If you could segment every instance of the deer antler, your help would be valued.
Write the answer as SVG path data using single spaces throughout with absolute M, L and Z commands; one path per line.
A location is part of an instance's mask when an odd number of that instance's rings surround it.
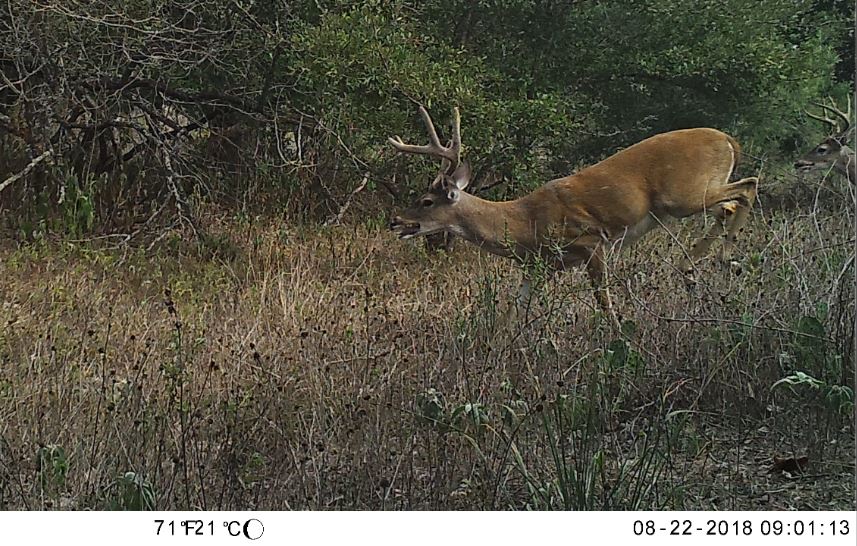
M 427 155 L 442 159 L 442 170 L 447 171 L 457 168 L 460 162 L 461 143 L 460 128 L 460 114 L 457 107 L 453 109 L 453 123 L 452 138 L 449 145 L 443 146 L 440 141 L 432 121 L 426 109 L 420 105 L 419 111 L 429 136 L 430 143 L 426 145 L 405 144 L 399 136 L 388 138 L 389 142 L 401 153 Z
M 842 131 L 843 132 L 847 131 L 850 127 L 851 124 L 852 108 L 850 97 L 846 103 L 847 107 L 846 112 L 842 112 L 837 106 L 835 102 L 832 97 L 829 98 L 831 105 L 829 106 L 825 105 L 824 108 L 833 113 L 843 120 L 845 125 Z
M 832 97 L 827 97 L 831 104 L 819 103 L 812 103 L 817 107 L 821 108 L 823 112 L 829 113 L 841 119 L 844 123 L 844 127 L 840 127 L 839 121 L 832 119 L 826 115 L 818 116 L 806 111 L 808 116 L 821 122 L 830 125 L 836 134 L 843 134 L 849 130 L 851 123 L 851 105 L 850 100 L 847 104 L 847 112 L 842 112 L 836 105 Z

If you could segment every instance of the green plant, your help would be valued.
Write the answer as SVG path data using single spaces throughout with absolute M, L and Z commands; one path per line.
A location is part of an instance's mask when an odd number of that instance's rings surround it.
M 103 492 L 106 503 L 106 508 L 110 510 L 136 511 L 149 510 L 154 510 L 156 503 L 156 495 L 154 487 L 144 476 L 135 472 L 129 471 L 116 478 Z
M 445 410 L 445 402 L 442 394 L 433 388 L 430 388 L 416 396 L 416 415 L 421 422 L 436 426 L 444 424 Z
M 39 481 L 42 488 L 47 491 L 54 492 L 58 491 L 64 487 L 69 468 L 69 463 L 65 449 L 61 446 L 55 444 L 51 444 L 40 447 L 37 453 L 37 465 Z
M 551 464 L 547 470 L 538 472 L 529 468 L 521 451 L 513 443 L 512 450 L 514 466 L 524 477 L 529 493 L 528 508 L 539 510 L 553 509 L 574 510 L 609 510 L 614 509 L 631 510 L 650 509 L 675 500 L 670 496 L 661 501 L 655 489 L 660 475 L 666 471 L 666 459 L 661 452 L 666 446 L 658 425 L 653 425 L 634 440 L 634 457 L 620 462 L 610 462 L 603 440 L 603 418 L 596 404 L 587 403 L 587 396 L 579 398 L 561 395 L 536 408 L 542 437 L 548 448 Z M 596 395 L 597 386 L 593 385 L 588 388 L 589 395 Z
M 491 420 L 489 411 L 483 404 L 476 402 L 466 402 L 455 407 L 450 414 L 450 423 L 457 426 L 460 430 L 477 433 L 483 429 Z
M 61 187 L 58 202 L 61 212 L 62 222 L 60 228 L 73 237 L 79 237 L 91 230 L 95 220 L 95 209 L 93 199 L 98 185 L 103 185 L 104 178 L 97 179 L 88 175 L 82 183 L 74 173 L 68 173 L 65 182 Z
M 847 418 L 854 412 L 854 392 L 851 386 L 831 384 L 800 371 L 796 372 L 779 380 L 772 385 L 772 390 L 782 387 L 788 387 L 793 394 L 799 395 L 801 391 L 808 392 L 818 396 L 827 410 Z
M 603 361 L 604 365 L 604 370 L 609 373 L 621 373 L 631 376 L 642 374 L 645 370 L 645 361 L 640 353 L 634 349 L 628 341 L 624 339 L 615 339 L 609 343 L 604 353 Z M 633 331 L 633 327 L 628 326 L 626 331 Z M 625 331 L 627 322 L 622 325 Z

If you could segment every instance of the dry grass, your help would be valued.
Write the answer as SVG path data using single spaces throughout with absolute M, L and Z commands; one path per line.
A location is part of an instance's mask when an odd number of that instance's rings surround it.
M 501 309 L 519 277 L 507 263 L 461 245 L 450 255 L 426 256 L 415 243 L 396 241 L 386 232 L 361 225 L 327 229 L 288 227 L 272 220 L 240 221 L 209 215 L 209 229 L 227 235 L 232 242 L 200 253 L 177 233 L 153 256 L 60 243 L 0 249 L 0 507 L 8 509 L 109 508 L 214 509 L 495 509 L 518 508 L 850 509 L 854 506 L 854 429 L 843 385 L 853 388 L 854 269 L 851 263 L 854 217 L 842 184 L 829 180 L 824 187 L 774 187 L 789 198 L 764 197 L 739 245 L 741 272 L 727 271 L 710 259 L 700 265 L 699 286 L 689 291 L 673 268 L 693 231 L 689 225 L 655 233 L 614 263 L 615 294 L 622 316 L 637 327 L 622 340 L 601 322 L 583 273 L 567 273 L 550 282 L 527 316 L 504 324 Z M 769 472 L 773 456 L 810 458 L 804 473 Z M 821 385 L 771 386 L 797 370 L 815 377 Z

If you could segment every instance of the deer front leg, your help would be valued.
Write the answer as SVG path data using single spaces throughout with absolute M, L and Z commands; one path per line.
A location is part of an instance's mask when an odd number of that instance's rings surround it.
M 599 246 L 592 250 L 586 265 L 586 269 L 595 290 L 595 297 L 598 304 L 606 314 L 612 325 L 617 331 L 620 331 L 620 322 L 616 314 L 612 304 L 607 284 L 606 271 L 602 248 Z

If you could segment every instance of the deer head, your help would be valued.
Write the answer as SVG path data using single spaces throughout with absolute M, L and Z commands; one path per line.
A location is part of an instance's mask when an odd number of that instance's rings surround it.
M 829 99 L 831 104 L 815 103 L 822 111 L 822 115 L 816 115 L 806 111 L 808 116 L 830 126 L 831 135 L 825 139 L 808 153 L 795 162 L 795 167 L 798 171 L 805 172 L 814 170 L 834 168 L 849 177 L 849 181 L 852 178 L 849 169 L 853 170 L 854 154 L 847 146 L 848 133 L 850 129 L 851 108 L 850 101 L 846 112 L 842 112 L 835 104 L 833 99 Z
M 453 110 L 452 137 L 447 147 L 442 145 L 430 116 L 424 107 L 420 106 L 419 111 L 429 136 L 429 145 L 413 145 L 405 143 L 397 136 L 388 140 L 399 153 L 427 155 L 441 160 L 440 170 L 426 193 L 419 197 L 409 208 L 391 219 L 390 229 L 403 239 L 419 236 L 425 236 L 445 231 L 454 231 L 457 221 L 458 212 L 456 206 L 461 200 L 463 190 L 470 184 L 471 172 L 468 162 L 461 162 L 460 114 L 457 107 Z

